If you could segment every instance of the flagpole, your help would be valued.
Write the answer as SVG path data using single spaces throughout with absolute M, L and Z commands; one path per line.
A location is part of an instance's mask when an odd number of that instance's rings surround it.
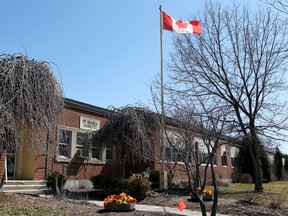
M 165 160 L 164 153 L 165 152 L 164 145 L 164 92 L 163 75 L 163 52 L 162 41 L 163 27 L 162 10 L 161 5 L 159 6 L 160 14 L 160 79 L 161 97 L 161 136 L 162 154 L 162 160 L 163 170 L 164 168 L 164 158 Z
M 160 14 L 160 71 L 161 99 L 161 142 L 162 150 L 161 154 L 162 166 L 162 172 L 160 176 L 160 189 L 163 190 L 167 190 L 168 188 L 167 177 L 167 173 L 165 170 L 165 163 L 164 165 L 165 157 L 164 138 L 164 133 L 165 121 L 164 116 L 165 118 L 164 101 L 164 93 L 163 68 L 163 58 L 162 41 L 163 21 L 161 5 L 159 6 Z

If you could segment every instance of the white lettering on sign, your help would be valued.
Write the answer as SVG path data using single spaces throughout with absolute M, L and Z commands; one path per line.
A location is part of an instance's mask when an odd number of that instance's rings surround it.
M 94 119 L 81 116 L 80 119 L 80 129 L 84 129 L 88 130 L 95 131 L 99 129 L 100 129 L 100 120 L 98 120 Z

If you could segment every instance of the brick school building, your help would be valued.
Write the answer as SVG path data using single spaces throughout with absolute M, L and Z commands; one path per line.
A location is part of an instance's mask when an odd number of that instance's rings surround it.
M 68 182 L 68 186 L 83 185 L 89 184 L 91 177 L 97 175 L 113 176 L 120 175 L 120 166 L 114 146 L 107 146 L 104 148 L 99 148 L 92 145 L 88 147 L 83 145 L 83 140 L 87 132 L 95 131 L 101 128 L 106 122 L 111 111 L 97 106 L 66 98 L 65 101 L 65 108 L 60 122 L 58 126 L 58 134 L 47 134 L 36 150 L 28 147 L 27 139 L 23 139 L 18 149 L 14 150 L 4 149 L 0 142 L 0 190 L 3 185 L 11 180 L 44 180 L 49 173 L 56 171 L 66 176 Z M 217 178 L 227 182 L 231 181 L 233 169 L 237 164 L 238 147 L 226 144 L 219 147 L 213 160 L 213 162 Z M 185 180 L 186 176 L 181 167 L 184 164 L 178 160 L 174 180 Z M 173 156 L 173 149 L 166 145 L 165 150 L 167 157 L 166 163 L 173 163 L 178 158 Z M 128 170 L 134 173 L 143 171 L 147 168 L 147 164 L 137 164 L 134 166 L 129 166 Z M 198 142 L 199 146 L 199 157 L 203 159 L 208 153 L 201 143 L 200 139 L 195 138 L 194 142 Z M 161 160 L 157 160 L 149 165 L 151 169 L 161 169 Z M 154 148 L 161 150 L 160 144 Z

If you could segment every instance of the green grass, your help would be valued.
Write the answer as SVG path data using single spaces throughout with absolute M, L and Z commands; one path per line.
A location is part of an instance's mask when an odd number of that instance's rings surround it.
M 254 188 L 254 184 L 244 184 L 238 183 L 232 184 L 226 187 L 220 187 L 220 195 L 219 193 L 220 198 L 228 198 L 245 201 L 252 202 L 270 204 L 282 204 L 286 206 L 288 206 L 288 181 L 280 181 L 282 182 L 277 182 L 267 183 L 263 184 L 264 192 L 265 193 L 255 193 L 253 192 Z
M 47 210 L 49 211 L 39 210 L 32 210 L 24 208 L 13 208 L 0 205 L 0 216 L 38 216 L 75 216 L 74 214 L 70 214 L 64 213 L 66 212 Z

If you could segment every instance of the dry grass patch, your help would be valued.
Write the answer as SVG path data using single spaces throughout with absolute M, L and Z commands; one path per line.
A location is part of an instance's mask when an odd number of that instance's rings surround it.
M 254 190 L 254 184 L 244 184 L 240 183 L 232 184 L 227 187 L 220 187 L 220 198 L 235 199 L 235 200 L 250 203 L 256 203 L 261 204 L 261 203 L 269 205 L 274 208 L 277 208 L 283 206 L 281 205 L 288 206 L 288 181 L 280 181 L 282 182 L 277 182 L 267 183 L 263 184 L 264 189 L 264 193 L 256 193 L 252 190 Z

